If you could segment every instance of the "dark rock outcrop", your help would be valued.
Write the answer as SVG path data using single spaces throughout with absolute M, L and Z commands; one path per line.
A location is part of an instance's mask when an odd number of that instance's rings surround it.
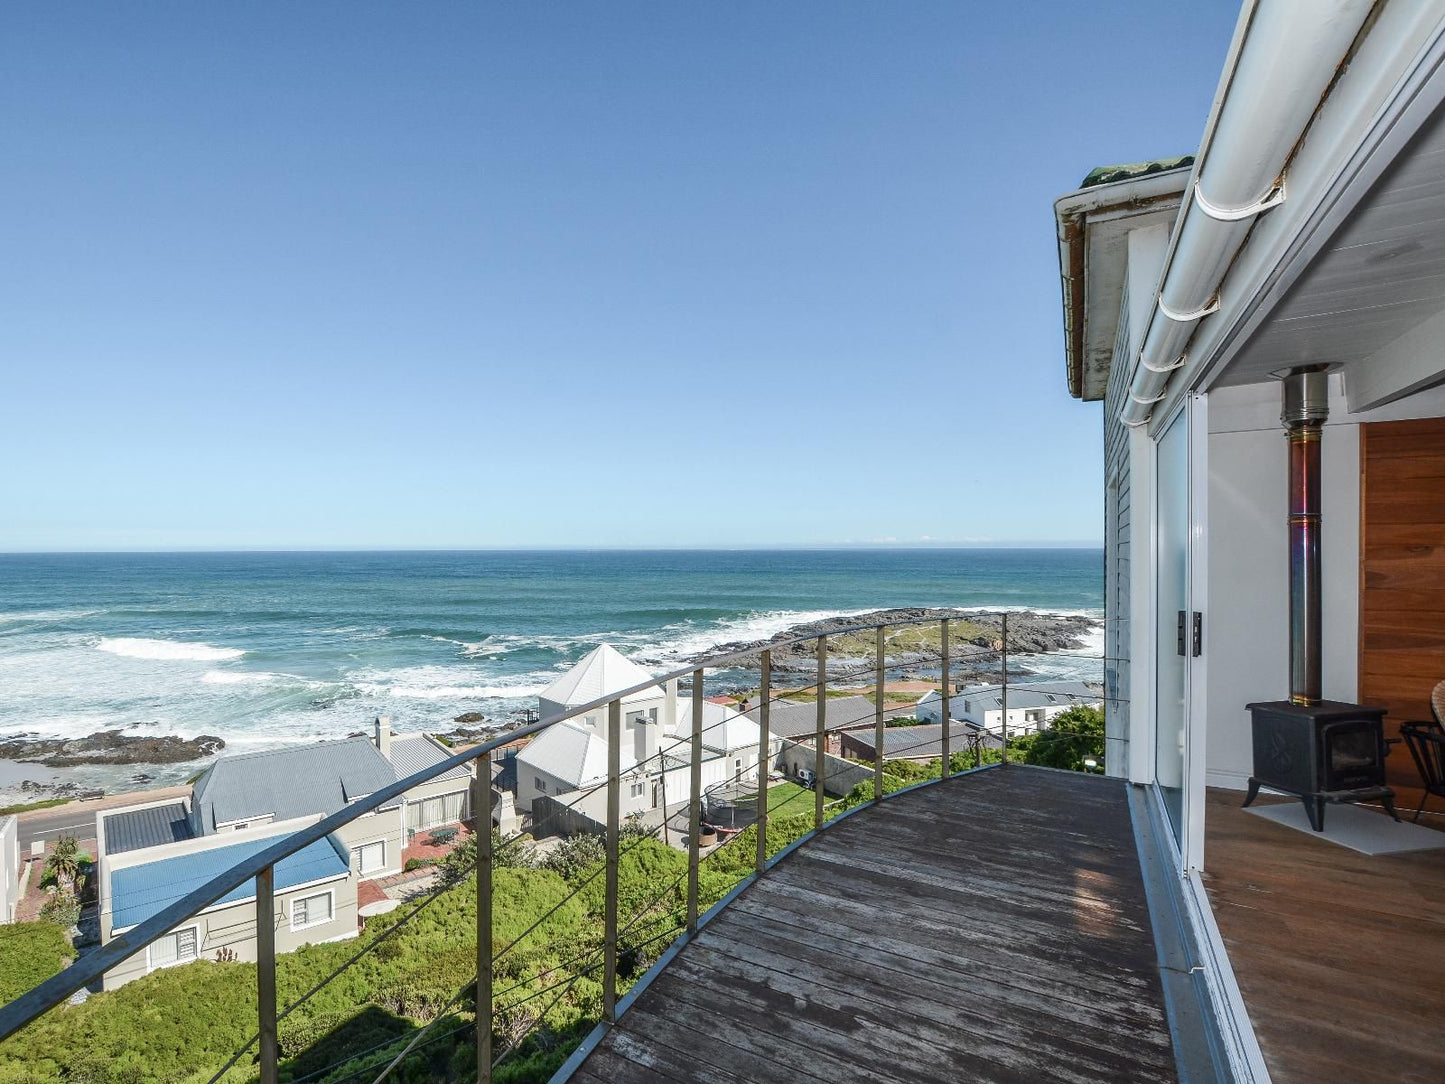
M 0 741 L 0 759 L 42 764 L 51 767 L 68 767 L 93 764 L 161 764 L 182 763 L 212 756 L 225 747 L 221 737 L 206 735 L 186 740 L 176 735 L 158 736 L 127 735 L 120 730 L 107 730 L 76 739 L 47 739 L 21 736 Z

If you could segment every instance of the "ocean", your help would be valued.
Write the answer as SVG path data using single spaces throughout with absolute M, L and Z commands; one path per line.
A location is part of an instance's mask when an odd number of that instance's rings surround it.
M 1098 549 L 872 549 L 838 550 L 235 553 L 0 555 L 0 736 L 77 737 L 118 727 L 130 733 L 221 736 L 231 751 L 343 736 L 366 728 L 376 714 L 389 714 L 394 730 L 449 730 L 456 715 L 477 710 L 502 723 L 529 706 L 550 680 L 602 641 L 658 671 L 722 643 L 765 638 L 800 622 L 894 606 L 944 606 L 1048 610 L 1103 616 L 1102 557 Z M 56 771 L 0 764 L 0 800 L 15 796 L 21 776 L 118 790 L 181 781 L 196 766 L 88 767 Z M 1102 667 L 1089 659 L 1050 659 L 1030 664 L 1041 674 L 1098 678 Z

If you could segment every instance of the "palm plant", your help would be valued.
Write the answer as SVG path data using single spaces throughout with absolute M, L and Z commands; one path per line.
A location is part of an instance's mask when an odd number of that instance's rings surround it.
M 44 869 L 45 879 L 52 880 L 60 887 L 73 891 L 79 878 L 82 862 L 84 857 L 75 838 L 70 835 L 60 839 L 51 855 L 47 858 Z

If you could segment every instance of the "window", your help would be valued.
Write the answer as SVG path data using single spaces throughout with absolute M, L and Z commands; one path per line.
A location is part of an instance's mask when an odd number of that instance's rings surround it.
M 644 783 L 639 781 L 640 782 L 633 782 L 630 786 L 630 795 L 635 798 L 643 795 L 645 787 Z
M 385 840 L 364 844 L 357 848 L 357 870 L 359 874 L 365 875 L 377 872 L 385 868 L 386 855 Z
M 466 789 L 437 797 L 407 802 L 407 826 L 410 831 L 415 832 L 458 822 L 468 817 L 469 797 Z M 545 783 L 541 777 L 536 777 L 537 791 L 546 793 Z
M 187 963 L 197 958 L 198 940 L 198 927 L 191 926 L 163 936 L 152 942 L 148 948 L 148 967 L 154 969 Z
M 540 793 L 547 793 L 547 788 L 545 780 L 539 776 L 535 776 L 534 781 L 536 790 Z
M 293 931 L 300 930 L 319 925 L 330 921 L 332 917 L 332 893 L 329 891 L 292 900 L 291 927 Z

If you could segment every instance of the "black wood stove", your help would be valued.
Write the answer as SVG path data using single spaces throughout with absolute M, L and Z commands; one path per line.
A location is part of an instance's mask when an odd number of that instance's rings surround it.
M 1397 821 L 1391 789 L 1385 784 L 1385 761 L 1387 746 L 1383 734 L 1384 709 L 1324 700 L 1307 706 L 1288 701 L 1249 704 L 1253 725 L 1253 773 L 1244 805 L 1252 804 L 1262 786 L 1301 797 L 1314 830 L 1323 831 L 1325 802 L 1381 801 Z
M 1282 422 L 1286 430 L 1289 450 L 1290 626 L 1290 700 L 1249 704 L 1253 737 L 1253 772 L 1244 806 L 1253 803 L 1261 785 L 1301 797 L 1315 831 L 1323 831 L 1325 802 L 1381 801 L 1396 820 L 1392 790 L 1386 785 L 1385 762 L 1388 746 L 1383 733 L 1384 709 L 1324 700 L 1321 695 L 1321 682 L 1320 443 L 1327 414 L 1327 372 L 1322 368 L 1295 369 L 1284 377 Z

